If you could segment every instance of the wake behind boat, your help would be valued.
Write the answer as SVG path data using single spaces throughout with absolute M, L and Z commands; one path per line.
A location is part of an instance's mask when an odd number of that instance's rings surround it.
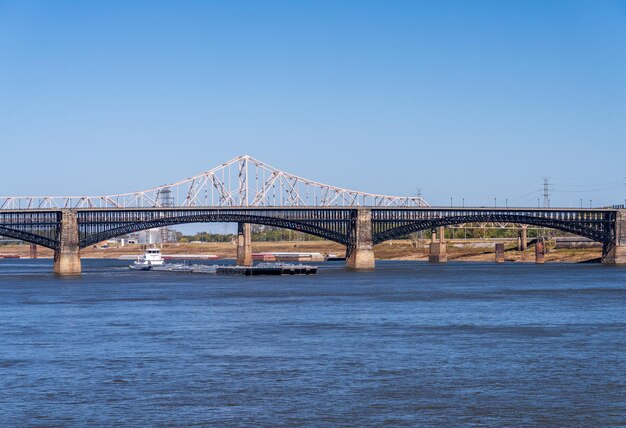
M 153 267 L 151 263 L 151 262 L 145 260 L 141 260 L 137 259 L 133 264 L 129 265 L 129 268 L 133 270 L 151 270 Z

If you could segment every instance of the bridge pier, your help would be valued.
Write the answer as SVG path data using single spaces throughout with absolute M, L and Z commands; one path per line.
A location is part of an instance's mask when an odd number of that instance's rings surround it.
M 522 225 L 520 230 L 518 232 L 518 237 L 517 250 L 520 251 L 526 251 L 527 249 L 527 225 Z
M 438 263 L 447 263 L 447 254 L 445 240 L 445 232 L 444 227 L 439 227 L 439 238 L 438 243 L 436 240 L 437 232 L 434 228 L 432 231 L 431 238 L 431 242 L 429 248 L 429 262 Z
M 237 255 L 236 264 L 239 266 L 251 266 L 253 263 L 252 257 L 251 240 L 251 227 L 249 223 L 238 223 L 237 248 Z
M 78 275 L 82 272 L 80 256 L 78 227 L 77 216 L 76 212 L 65 209 L 61 211 L 61 222 L 59 230 L 59 243 L 57 248 L 54 253 L 54 272 L 59 275 Z
M 495 259 L 496 263 L 503 263 L 505 262 L 505 258 L 504 253 L 505 252 L 504 243 L 496 243 L 495 246 Z
M 626 264 L 626 210 L 619 210 L 616 214 L 614 229 L 615 242 L 612 246 L 604 242 L 603 249 L 602 263 L 607 264 Z
M 603 256 L 601 260 L 602 264 L 626 264 L 626 246 L 614 246 L 610 248 L 603 251 Z
M 372 224 L 372 217 L 371 210 L 367 209 L 358 209 L 356 219 L 353 220 L 351 234 L 354 239 L 353 244 L 347 247 L 346 267 L 352 269 L 374 269 L 375 265 L 375 259 L 373 249 Z
M 626 246 L 620 246 L 616 245 L 611 248 L 602 251 L 603 254 L 602 259 L 602 263 L 607 264 L 626 264 Z
M 538 264 L 544 264 L 545 262 L 545 243 L 543 238 L 538 238 L 535 245 L 535 262 Z

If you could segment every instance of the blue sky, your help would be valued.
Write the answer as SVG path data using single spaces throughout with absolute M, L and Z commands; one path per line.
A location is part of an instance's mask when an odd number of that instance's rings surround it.
M 486 205 L 509 198 L 509 205 L 536 205 L 544 175 L 553 183 L 552 205 L 604 204 L 625 203 L 626 184 L 626 1 L 538 1 L 512 2 L 490 1 L 201 1 L 169 2 L 147 1 L 0 1 L 0 195 L 107 194 L 138 190 L 190 176 L 244 153 L 290 172 L 334 185 L 378 193 L 413 195 L 418 187 L 431 204 L 459 203 Z

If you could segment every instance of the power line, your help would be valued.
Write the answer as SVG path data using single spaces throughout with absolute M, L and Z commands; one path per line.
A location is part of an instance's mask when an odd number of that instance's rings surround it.
M 624 186 L 614 186 L 612 187 L 603 188 L 589 189 L 583 189 L 569 190 L 571 189 L 562 190 L 560 189 L 556 191 L 559 193 L 576 193 L 597 192 L 601 191 L 618 190 L 623 189 L 626 187 Z
M 622 181 L 615 181 L 603 183 L 589 184 L 558 184 L 552 183 L 552 186 L 561 187 L 600 187 L 618 185 L 625 185 L 624 180 L 620 180 Z
M 541 192 L 543 190 L 541 189 L 536 189 L 528 193 L 518 196 L 511 198 L 508 199 L 512 201 L 515 200 L 516 200 L 527 197 L 532 195 L 536 195 L 536 194 Z

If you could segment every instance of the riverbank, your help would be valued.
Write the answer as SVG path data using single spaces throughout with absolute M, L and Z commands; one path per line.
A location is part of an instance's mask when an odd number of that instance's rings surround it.
M 281 242 L 252 242 L 253 252 L 318 252 L 322 254 L 335 254 L 341 256 L 345 255 L 345 246 L 329 241 L 285 241 Z M 409 240 L 393 240 L 376 245 L 374 251 L 377 259 L 386 260 L 428 260 L 428 243 L 419 243 Z M 449 261 L 494 261 L 495 243 L 487 242 L 455 240 L 448 243 L 447 251 Z M 164 255 L 178 255 L 182 254 L 201 255 L 215 255 L 224 259 L 233 259 L 237 256 L 235 243 L 229 243 L 167 244 L 162 246 Z M 545 258 L 546 262 L 559 262 L 574 263 L 598 260 L 601 256 L 601 248 L 587 248 L 583 249 L 561 249 L 548 251 Z M 139 245 L 127 245 L 122 247 L 112 246 L 106 248 L 92 247 L 81 250 L 81 258 L 112 259 L 130 255 L 137 256 L 143 253 L 143 247 Z M 516 251 L 512 242 L 505 245 L 505 261 L 514 262 L 534 262 L 534 248 L 521 252 Z M 0 245 L 0 256 L 17 256 L 23 258 L 29 258 L 29 245 Z M 38 246 L 38 258 L 51 258 L 53 254 L 52 250 Z

